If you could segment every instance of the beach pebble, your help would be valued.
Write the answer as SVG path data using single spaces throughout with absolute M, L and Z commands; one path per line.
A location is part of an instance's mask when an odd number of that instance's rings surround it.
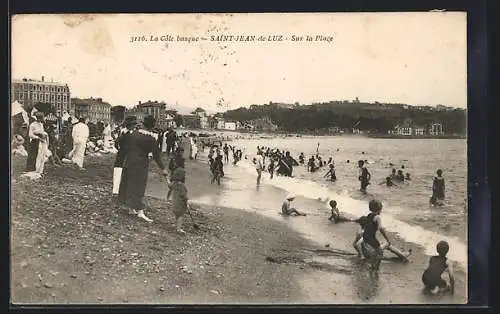
M 54 286 L 50 283 L 46 282 L 45 284 L 44 282 L 44 287 L 48 288 L 52 288 Z
M 219 292 L 216 290 L 210 290 L 210 293 L 217 295 L 219 295 Z
M 180 288 L 180 286 L 179 285 L 175 285 L 175 288 Z
M 28 264 L 29 263 L 23 260 L 20 264 L 21 267 L 23 268 L 27 266 Z
M 164 286 L 160 286 L 159 289 L 160 291 L 164 291 L 165 290 Z

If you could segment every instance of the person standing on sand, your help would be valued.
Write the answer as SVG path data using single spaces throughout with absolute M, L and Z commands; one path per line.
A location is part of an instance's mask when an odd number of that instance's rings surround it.
M 188 211 L 188 204 L 187 189 L 185 185 L 185 170 L 182 168 L 176 168 L 171 177 L 171 183 L 169 184 L 169 188 L 167 196 L 167 201 L 172 195 L 173 205 L 173 211 L 175 215 L 176 219 L 175 225 L 177 233 L 182 235 L 187 234 L 182 228 L 184 218 L 184 214 Z
M 44 119 L 44 113 L 37 111 L 33 115 L 34 121 L 29 125 L 28 136 L 29 141 L 27 162 L 26 165 L 26 172 L 31 172 L 36 170 L 36 163 L 39 150 L 40 141 L 43 139 L 46 133 L 45 132 L 43 123 Z
M 129 213 L 137 216 L 148 222 L 153 221 L 145 215 L 143 209 L 144 205 L 142 201 L 145 193 L 148 176 L 149 154 L 152 153 L 154 159 L 161 170 L 163 175 L 168 175 L 168 171 L 165 168 L 161 159 L 160 152 L 156 140 L 153 136 L 151 131 L 154 127 L 156 122 L 152 116 L 146 116 L 143 123 L 144 129 L 136 130 L 131 134 L 126 147 L 125 156 L 122 175 L 119 192 L 119 202 L 129 208 Z
M 225 143 L 223 149 L 224 157 L 224 161 L 225 163 L 229 163 L 229 148 L 227 144 L 228 143 Z
M 81 117 L 78 123 L 74 125 L 72 131 L 73 145 L 73 149 L 68 155 L 72 162 L 78 166 L 80 170 L 84 170 L 83 164 L 85 155 L 85 151 L 87 143 L 89 136 L 89 128 L 87 125 L 88 119 Z
M 115 141 L 115 148 L 117 149 L 117 153 L 115 159 L 113 173 L 113 187 L 112 191 L 113 195 L 118 196 L 121 178 L 123 168 L 123 164 L 125 159 L 125 154 L 127 150 L 127 146 L 131 135 L 137 123 L 137 120 L 135 116 L 128 116 L 125 120 L 124 124 L 125 128 L 121 129 L 120 133 Z

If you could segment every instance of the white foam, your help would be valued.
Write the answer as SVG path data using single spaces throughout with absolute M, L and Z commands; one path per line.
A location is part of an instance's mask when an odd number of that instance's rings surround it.
M 389 231 L 397 234 L 406 241 L 422 246 L 428 255 L 436 255 L 436 245 L 439 241 L 444 240 L 448 242 L 450 246 L 450 250 L 448 254 L 448 258 L 459 263 L 462 267 L 467 268 L 467 246 L 456 237 L 451 237 L 439 234 L 435 232 L 427 230 L 420 226 L 407 223 L 399 220 L 394 217 L 390 212 L 400 212 L 405 209 L 398 207 L 392 208 L 385 203 L 384 212 L 382 216 L 384 227 Z M 308 180 L 278 176 L 274 176 L 272 180 L 262 176 L 262 184 L 267 184 L 309 199 L 317 200 L 320 199 L 324 201 L 326 206 L 329 199 L 335 199 L 342 209 L 342 211 L 358 217 L 367 214 L 368 205 L 366 201 L 358 200 L 350 197 L 346 191 L 340 194 L 334 192 L 321 184 Z M 242 160 L 237 167 L 255 175 L 255 167 L 246 160 Z

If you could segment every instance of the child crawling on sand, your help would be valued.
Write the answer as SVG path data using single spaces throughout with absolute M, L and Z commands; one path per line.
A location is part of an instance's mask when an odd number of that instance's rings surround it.
M 185 170 L 182 168 L 178 168 L 174 170 L 174 171 L 170 179 L 171 181 L 167 196 L 167 200 L 172 194 L 173 207 L 173 211 L 175 215 L 176 219 L 175 226 L 178 233 L 182 235 L 186 233 L 182 228 L 184 216 L 188 209 L 188 205 L 187 190 L 185 184 Z
M 335 200 L 331 200 L 329 203 L 329 204 L 331 208 L 331 216 L 327 219 L 329 220 L 335 222 L 333 223 L 346 222 L 350 222 L 355 221 L 342 215 L 337 207 L 337 203 Z
M 438 255 L 430 257 L 428 268 L 424 272 L 422 276 L 422 280 L 424 284 L 426 290 L 433 294 L 436 294 L 440 292 L 446 292 L 448 291 L 452 293 L 454 292 L 454 279 L 453 272 L 451 264 L 447 260 L 446 256 L 449 250 L 449 244 L 445 241 L 440 241 L 436 247 Z M 447 283 L 442 277 L 443 272 L 448 274 L 449 283 Z
M 283 203 L 282 206 L 282 215 L 289 216 L 293 215 L 298 216 L 306 216 L 306 214 L 300 212 L 294 208 L 293 208 L 291 204 L 295 198 L 295 195 L 291 194 L 287 196 L 287 197 Z

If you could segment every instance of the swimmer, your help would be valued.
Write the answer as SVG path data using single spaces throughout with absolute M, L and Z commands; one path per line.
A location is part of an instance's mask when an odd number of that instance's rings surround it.
M 378 184 L 380 185 L 384 185 L 384 184 L 388 187 L 397 186 L 391 179 L 391 177 L 387 176 L 389 177 L 386 177 L 385 181 L 384 181 Z
M 306 214 L 300 212 L 291 206 L 291 204 L 295 198 L 295 195 L 293 194 L 289 194 L 291 195 L 288 195 L 282 205 L 282 214 L 286 216 L 291 216 L 292 214 L 296 216 L 306 216 Z
M 397 181 L 404 182 L 405 178 L 402 170 L 398 170 L 395 180 L 396 179 Z
M 441 241 L 437 244 L 436 248 L 438 255 L 430 257 L 428 268 L 424 272 L 422 276 L 422 281 L 424 285 L 426 290 L 433 294 L 449 291 L 452 293 L 454 292 L 454 279 L 452 267 L 451 263 L 449 263 L 446 256 L 449 250 L 449 244 L 445 241 Z M 447 273 L 449 281 L 450 282 L 446 282 L 442 277 L 442 273 Z
M 367 193 L 366 190 L 367 186 L 370 184 L 371 176 L 370 172 L 368 170 L 365 165 L 365 163 L 363 160 L 359 160 L 358 163 L 359 171 L 358 178 L 360 182 L 360 191 L 365 194 Z
M 405 180 L 408 180 L 406 181 L 411 180 L 410 173 L 407 172 L 405 175 Z
M 329 168 L 328 172 L 323 176 L 326 177 L 330 176 L 330 180 L 331 182 L 335 182 L 336 181 L 336 177 L 334 165 L 332 162 L 330 165 L 329 163 Z

